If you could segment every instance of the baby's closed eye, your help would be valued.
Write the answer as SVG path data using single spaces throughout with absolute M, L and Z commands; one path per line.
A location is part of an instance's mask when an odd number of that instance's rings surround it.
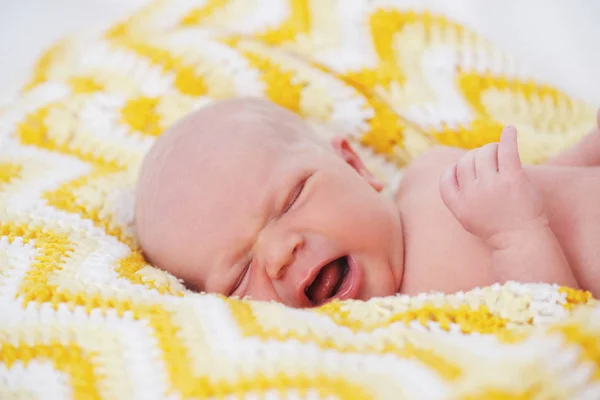
M 252 262 L 252 257 L 248 257 L 248 260 L 243 269 L 239 274 L 228 291 L 227 292 L 228 296 L 236 295 L 240 295 L 240 289 L 242 289 L 242 283 L 244 283 L 245 279 L 249 274 L 249 270 Z
M 284 204 L 283 213 L 285 213 L 291 209 L 294 205 L 302 193 L 304 189 L 305 185 L 308 180 L 312 175 L 310 175 L 305 178 L 301 179 L 301 180 L 294 188 L 290 193 L 285 203 Z

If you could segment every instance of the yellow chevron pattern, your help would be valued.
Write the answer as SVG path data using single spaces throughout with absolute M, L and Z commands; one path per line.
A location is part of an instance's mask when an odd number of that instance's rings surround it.
M 278 305 L 190 292 L 175 278 L 146 264 L 137 246 L 133 226 L 133 192 L 140 162 L 158 135 L 180 117 L 215 100 L 246 95 L 263 96 L 300 114 L 323 135 L 346 134 L 373 170 L 392 187 L 408 161 L 439 142 L 469 148 L 497 139 L 502 124 L 511 123 L 520 128 L 522 155 L 527 162 L 537 163 L 578 140 L 595 121 L 594 107 L 524 73 L 518 62 L 473 32 L 429 8 L 424 0 L 150 0 L 144 8 L 102 32 L 60 40 L 41 57 L 16 103 L 0 111 L 0 399 L 30 399 L 354 398 L 359 399 L 600 399 L 600 305 L 588 293 L 552 285 L 508 283 L 445 296 L 436 294 L 331 303 L 314 310 L 295 310 Z

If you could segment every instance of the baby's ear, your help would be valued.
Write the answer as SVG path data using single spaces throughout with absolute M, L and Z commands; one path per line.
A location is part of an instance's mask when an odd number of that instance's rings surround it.
M 331 142 L 334 151 L 364 179 L 378 192 L 382 191 L 385 185 L 377 179 L 366 167 L 347 139 L 342 137 L 334 137 Z

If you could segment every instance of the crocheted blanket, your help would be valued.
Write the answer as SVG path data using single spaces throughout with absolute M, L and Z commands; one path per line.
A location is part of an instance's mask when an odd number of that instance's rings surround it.
M 600 399 L 600 305 L 585 292 L 548 284 L 507 283 L 452 295 L 430 294 L 331 303 L 316 309 L 300 310 L 274 304 L 188 292 L 177 279 L 146 264 L 137 247 L 133 225 L 133 193 L 140 161 L 157 136 L 176 119 L 216 99 L 245 95 L 263 96 L 302 115 L 324 135 L 343 132 L 358 146 L 372 168 L 393 186 L 412 157 L 439 143 L 471 148 L 498 139 L 501 124 L 511 123 L 519 127 L 522 157 L 532 164 L 577 141 L 594 124 L 594 108 L 532 77 L 510 56 L 459 24 L 427 11 L 426 1 L 331 0 L 164 0 L 151 2 L 129 18 L 105 29 L 65 38 L 42 55 L 31 80 L 14 103 L 0 111 L 0 399 L 58 399 L 322 398 L 443 399 Z

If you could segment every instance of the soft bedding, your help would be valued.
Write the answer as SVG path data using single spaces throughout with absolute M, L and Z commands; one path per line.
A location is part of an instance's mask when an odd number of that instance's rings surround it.
M 279 305 L 191 292 L 173 277 L 145 263 L 137 245 L 133 225 L 133 193 L 140 161 L 157 136 L 179 117 L 214 100 L 249 95 L 265 97 L 302 115 L 323 135 L 342 134 L 354 142 L 391 191 L 411 159 L 436 143 L 471 148 L 498 139 L 501 125 L 510 123 L 519 127 L 522 158 L 534 164 L 577 141 L 595 123 L 594 107 L 524 73 L 516 60 L 461 25 L 427 11 L 419 1 L 325 0 L 158 0 L 104 31 L 93 31 L 59 41 L 40 58 L 30 81 L 13 103 L 0 110 L 0 398 L 83 399 L 292 398 L 539 399 L 600 399 L 600 305 L 585 292 L 549 284 L 511 282 L 452 295 L 428 294 L 331 303 L 316 309 L 296 310 Z

